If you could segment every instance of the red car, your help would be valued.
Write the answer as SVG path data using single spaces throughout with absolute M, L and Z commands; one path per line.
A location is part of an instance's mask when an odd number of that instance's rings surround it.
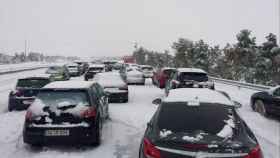
M 159 87 L 160 88 L 165 88 L 165 85 L 167 81 L 170 77 L 172 73 L 176 71 L 176 69 L 174 68 L 165 67 L 165 68 L 160 69 L 154 73 L 152 78 L 153 82 L 153 84 Z

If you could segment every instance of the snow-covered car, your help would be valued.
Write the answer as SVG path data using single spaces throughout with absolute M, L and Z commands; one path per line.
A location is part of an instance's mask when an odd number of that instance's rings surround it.
M 145 85 L 145 81 L 144 74 L 136 68 L 130 67 L 126 69 L 126 82 L 129 84 L 134 84 Z
M 35 76 L 22 78 L 18 79 L 14 90 L 9 93 L 8 109 L 9 111 L 16 110 L 23 110 L 27 109 L 34 100 L 40 89 L 52 81 L 49 76 L 50 75 L 45 75 L 41 74 L 43 75 L 37 75 Z
M 28 109 L 26 113 L 23 134 L 23 141 L 28 144 L 37 146 L 35 145 L 68 144 L 80 144 L 99 145 L 101 142 L 102 125 L 105 119 L 109 117 L 108 108 L 108 98 L 102 87 L 98 83 L 90 81 L 58 81 L 56 82 L 52 82 L 41 89 L 35 100 Z
M 87 61 L 79 60 L 75 60 L 74 63 L 78 64 L 79 72 L 82 74 L 84 74 L 87 69 L 88 69 L 89 65 Z
M 90 79 L 93 79 L 94 75 L 98 73 L 105 72 L 105 65 L 103 64 L 94 64 L 90 65 L 86 72 L 85 71 L 84 78 L 86 81 Z
M 253 110 L 259 113 L 264 116 L 275 115 L 276 115 L 280 116 L 280 86 L 276 86 L 266 91 L 263 91 L 254 93 L 251 97 L 251 106 Z
M 79 65 L 75 63 L 70 63 L 72 64 L 67 64 L 67 69 L 68 67 L 69 74 L 71 77 L 74 76 L 78 76 L 82 73 L 81 72 L 79 68 Z
M 152 78 L 153 76 L 154 70 L 152 66 L 146 65 L 141 65 L 141 71 L 142 71 L 145 78 Z
M 139 157 L 144 158 L 181 157 L 179 158 L 218 158 L 263 158 L 260 146 L 256 138 L 245 122 L 241 118 L 237 112 L 236 108 L 240 107 L 240 104 L 237 105 L 222 93 L 208 89 L 203 88 L 199 89 L 191 89 L 183 88 L 171 90 L 169 96 L 163 100 L 159 99 L 154 100 L 153 103 L 159 105 L 157 110 L 152 118 L 149 122 L 140 146 Z
M 105 91 L 109 93 L 109 102 L 128 102 L 128 86 L 126 82 L 125 83 L 120 74 L 121 73 L 115 72 L 106 72 L 104 73 L 100 73 L 96 74 L 93 80 L 97 82 L 102 86 L 103 86 L 104 90 Z
M 166 82 L 165 91 L 166 95 L 168 95 L 169 91 L 169 90 L 179 88 L 204 88 L 215 89 L 214 86 L 214 82 L 210 81 L 207 74 L 204 70 L 196 68 L 177 68 L 175 72 L 171 75 L 170 79 Z
M 46 74 L 50 74 L 50 76 L 53 80 L 58 81 L 65 81 L 70 79 L 69 71 L 68 70 L 66 66 L 65 65 L 61 66 L 59 65 L 57 66 L 52 66 L 48 67 L 47 72 L 46 70 Z

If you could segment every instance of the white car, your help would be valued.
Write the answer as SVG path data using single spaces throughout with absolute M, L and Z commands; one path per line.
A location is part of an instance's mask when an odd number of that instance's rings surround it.
M 143 73 L 145 78 L 152 78 L 153 76 L 153 74 L 154 70 L 152 66 L 147 65 L 143 65 L 141 66 L 141 70 Z
M 75 63 L 70 63 L 72 64 L 67 64 L 67 66 L 69 73 L 70 76 L 79 76 L 80 74 L 79 69 L 79 65 Z
M 127 74 L 126 80 L 128 84 L 134 84 L 145 85 L 145 81 L 144 74 L 140 71 L 137 69 L 132 67 L 128 67 L 127 70 L 126 76 Z
M 103 72 L 105 73 L 100 73 L 96 74 L 93 80 L 99 83 L 104 89 L 104 91 L 108 92 L 109 94 L 109 102 L 128 102 L 128 87 L 127 83 L 123 80 L 119 72 Z
M 93 64 L 91 65 L 90 65 L 88 69 L 85 73 L 84 76 L 85 80 L 87 81 L 91 79 L 93 79 L 95 74 L 105 72 L 105 65 L 103 64 Z

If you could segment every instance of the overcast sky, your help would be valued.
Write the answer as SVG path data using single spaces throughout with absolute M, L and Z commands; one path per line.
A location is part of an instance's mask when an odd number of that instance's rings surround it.
M 236 41 L 235 36 L 241 29 L 250 29 L 257 38 L 257 42 L 263 42 L 265 36 L 270 32 L 279 35 L 279 5 L 278 0 L 97 0 L 0 0 L 0 52 L 8 52 L 10 53 L 24 51 L 24 39 L 28 40 L 29 50 L 38 51 L 53 55 L 57 54 L 66 55 L 89 56 L 117 56 L 129 54 L 133 51 L 134 41 L 147 48 L 159 51 L 170 49 L 171 44 L 180 37 L 196 40 L 203 39 L 212 44 L 217 44 L 224 45 L 228 42 L 232 43 Z

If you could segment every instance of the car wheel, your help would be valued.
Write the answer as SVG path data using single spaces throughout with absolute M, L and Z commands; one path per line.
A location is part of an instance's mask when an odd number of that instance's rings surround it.
M 261 100 L 256 100 L 254 106 L 254 110 L 264 116 L 267 116 L 267 111 L 266 111 L 264 102 Z

